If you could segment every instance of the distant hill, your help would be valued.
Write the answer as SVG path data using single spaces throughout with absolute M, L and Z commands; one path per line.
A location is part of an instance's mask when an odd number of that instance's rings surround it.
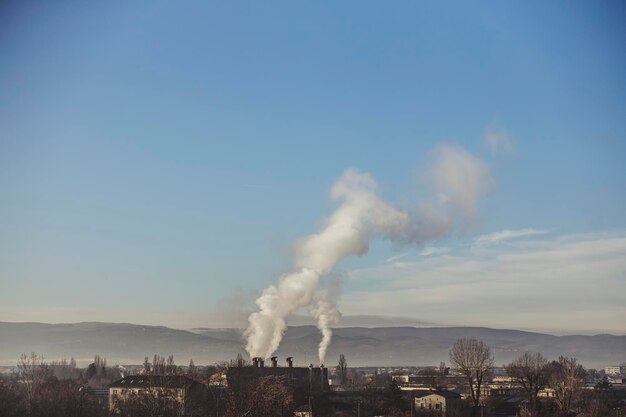
M 557 336 L 532 332 L 474 327 L 435 327 L 427 328 L 405 327 L 346 327 L 336 329 L 327 357 L 328 364 L 336 364 L 339 353 L 344 353 L 352 366 L 364 366 L 437 365 L 442 361 L 448 362 L 448 350 L 457 339 L 464 337 L 475 337 L 483 340 L 494 349 L 497 364 L 506 363 L 527 350 L 539 351 L 549 358 L 555 358 L 559 355 L 573 356 L 586 366 L 598 368 L 626 361 L 626 336 L 601 335 L 589 336 Z M 241 329 L 206 329 L 180 330 L 159 326 L 90 322 L 66 324 L 20 323 L 0 322 L 0 365 L 14 365 L 22 352 L 37 352 L 49 360 L 74 357 L 79 363 L 86 364 L 97 354 L 106 357 L 110 363 L 140 364 L 145 356 L 173 354 L 178 364 L 186 364 L 192 357 L 197 364 L 205 364 L 232 359 L 240 352 L 246 356 Z M 277 355 L 281 358 L 294 355 L 297 364 L 317 363 L 317 345 L 320 339 L 319 331 L 313 326 L 296 326 L 288 329 Z

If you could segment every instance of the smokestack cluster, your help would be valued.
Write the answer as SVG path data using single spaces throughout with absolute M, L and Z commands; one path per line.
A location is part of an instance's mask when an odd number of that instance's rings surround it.
M 264 359 L 261 357 L 253 357 L 252 359 L 252 363 L 253 367 L 258 367 L 263 368 L 264 366 Z M 277 356 L 273 356 L 269 359 L 271 360 L 271 365 L 274 369 L 278 367 L 278 358 Z M 287 367 L 292 368 L 293 366 L 293 357 L 287 357 L 286 359 Z M 323 365 L 320 366 L 323 367 Z
M 258 368 L 258 367 L 263 368 L 264 366 L 264 359 L 261 357 L 253 357 L 252 359 L 252 363 L 253 367 Z M 278 367 L 278 358 L 277 356 L 273 356 L 269 359 L 271 360 L 271 365 L 274 369 Z M 293 357 L 288 357 L 287 356 L 286 361 L 288 367 L 291 368 L 293 367 Z
M 317 232 L 298 240 L 294 246 L 294 269 L 281 277 L 277 285 L 266 288 L 256 302 L 259 310 L 249 315 L 249 325 L 245 333 L 247 341 L 246 349 L 252 357 L 268 358 L 277 350 L 287 327 L 287 317 L 302 308 L 309 308 L 309 313 L 315 318 L 322 337 L 318 350 L 319 362 L 323 363 L 332 335 L 331 326 L 337 322 L 340 316 L 332 292 L 327 288 L 320 288 L 320 280 L 343 258 L 353 255 L 360 256 L 368 251 L 370 238 L 378 237 L 402 244 L 413 244 L 420 245 L 430 240 L 442 237 L 449 233 L 456 217 L 465 226 L 474 219 L 478 197 L 491 187 L 493 180 L 487 167 L 478 159 L 462 149 L 453 147 L 442 147 L 437 150 L 435 163 L 429 173 L 437 199 L 436 203 L 419 204 L 412 212 L 402 210 L 382 200 L 377 193 L 378 185 L 370 175 L 351 168 L 345 171 L 330 190 L 331 198 L 339 202 L 338 207 L 324 223 L 323 227 Z

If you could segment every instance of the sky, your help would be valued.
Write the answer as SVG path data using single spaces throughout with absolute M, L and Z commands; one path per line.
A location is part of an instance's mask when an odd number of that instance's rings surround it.
M 440 147 L 462 148 L 486 164 L 494 182 L 477 203 L 477 217 L 453 228 L 450 233 L 416 247 L 374 239 L 367 254 L 342 260 L 329 275 L 340 280 L 339 310 L 346 316 L 396 317 L 419 322 L 553 331 L 626 333 L 626 5 L 620 1 L 412 2 L 168 2 L 50 2 L 8 1 L 0 5 L 0 321 L 78 322 L 95 320 L 185 327 L 243 326 L 258 294 L 292 267 L 293 242 L 319 229 L 337 205 L 329 196 L 332 185 L 349 167 L 371 174 L 383 199 L 408 211 L 420 202 L 438 199 L 428 176 Z

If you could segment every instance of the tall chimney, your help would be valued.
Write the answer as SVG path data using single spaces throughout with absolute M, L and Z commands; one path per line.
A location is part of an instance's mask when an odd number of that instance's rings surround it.
M 325 377 L 324 376 L 324 371 L 325 369 L 323 364 L 320 364 L 320 388 L 323 392 L 325 386 L 324 381 Z
M 277 356 L 275 356 L 271 357 L 271 359 L 272 367 L 276 368 L 278 366 L 277 361 Z
M 254 357 L 252 358 L 253 366 L 254 368 L 258 367 L 258 362 L 259 358 L 258 357 Z
M 293 357 L 287 357 L 286 360 L 289 368 L 292 368 L 293 366 Z
M 258 358 L 259 365 L 262 369 L 264 366 L 264 359 L 262 358 Z

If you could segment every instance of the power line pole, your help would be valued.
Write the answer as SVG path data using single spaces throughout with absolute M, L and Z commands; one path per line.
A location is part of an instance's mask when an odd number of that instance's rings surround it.
M 312 417 L 311 397 L 312 391 L 312 370 L 313 366 L 312 363 L 309 367 L 309 387 L 308 406 L 308 413 L 309 411 L 308 417 Z
M 216 406 L 216 417 L 219 417 L 219 405 L 220 399 L 221 383 L 217 385 Z

